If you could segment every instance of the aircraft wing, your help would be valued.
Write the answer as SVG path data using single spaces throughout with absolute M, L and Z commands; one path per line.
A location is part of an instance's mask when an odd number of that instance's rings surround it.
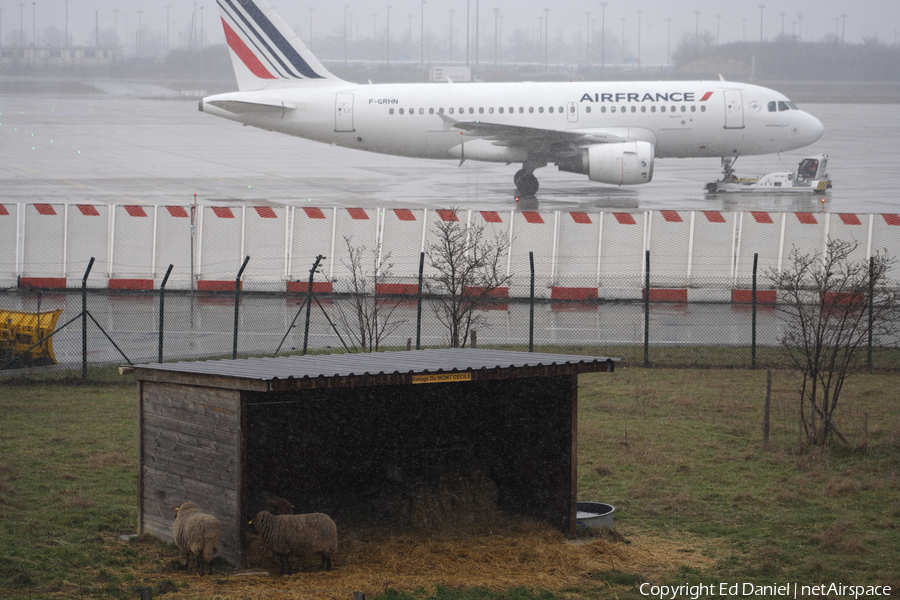
M 504 146 L 517 146 L 526 148 L 530 150 L 545 150 L 561 146 L 573 147 L 603 143 L 615 143 L 629 141 L 629 138 L 601 131 L 548 129 L 491 123 L 479 121 L 456 121 L 442 114 L 447 129 L 453 128 L 458 129 L 469 135 L 495 141 L 493 145 Z
M 232 100 L 214 100 L 207 103 L 216 107 L 234 114 L 256 113 L 269 114 L 282 114 L 286 111 L 295 110 L 295 106 L 290 105 L 283 103 L 277 104 L 273 103 L 269 104 L 265 103 L 251 102 Z

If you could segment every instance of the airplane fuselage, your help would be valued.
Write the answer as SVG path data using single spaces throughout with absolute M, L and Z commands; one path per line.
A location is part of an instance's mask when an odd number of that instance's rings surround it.
M 534 196 L 540 185 L 533 171 L 554 163 L 560 171 L 586 175 L 594 182 L 618 185 L 636 185 L 652 182 L 654 158 L 681 157 L 723 157 L 723 163 L 740 155 L 775 153 L 803 147 L 819 139 L 825 129 L 817 119 L 798 109 L 783 95 L 760 86 L 720 81 L 416 84 L 355 85 L 330 73 L 266 0 L 217 0 L 239 91 L 205 98 L 199 103 L 202 111 L 253 126 L 331 144 L 373 152 L 419 158 L 471 160 L 522 164 L 512 179 L 520 195 Z
M 822 125 L 816 118 L 796 108 L 778 110 L 788 99 L 775 91 L 755 85 L 716 81 L 613 82 L 332 85 L 311 85 L 229 93 L 203 99 L 203 111 L 261 128 L 365 151 L 432 159 L 467 158 L 500 162 L 520 162 L 527 158 L 520 148 L 479 139 L 447 126 L 448 121 L 472 121 L 531 128 L 605 134 L 652 143 L 657 158 L 714 157 L 776 153 L 807 146 L 822 135 Z M 286 106 L 283 111 L 233 113 L 210 103 L 232 101 Z

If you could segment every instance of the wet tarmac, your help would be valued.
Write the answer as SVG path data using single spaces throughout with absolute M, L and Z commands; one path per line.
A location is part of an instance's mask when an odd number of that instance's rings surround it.
M 738 175 L 748 176 L 795 168 L 802 157 L 824 152 L 830 156 L 829 173 L 835 185 L 822 204 L 817 195 L 705 194 L 704 184 L 720 176 L 719 159 L 668 159 L 656 161 L 653 182 L 644 186 L 618 187 L 589 182 L 584 176 L 558 172 L 553 166 L 536 171 L 542 186 L 535 198 L 517 199 L 512 177 L 518 165 L 413 159 L 360 152 L 251 128 L 198 112 L 196 99 L 143 99 L 112 95 L 0 95 L 0 203 L 65 203 L 184 204 L 194 200 L 208 204 L 239 203 L 253 204 L 414 208 L 454 207 L 483 210 L 577 210 L 595 213 L 602 210 L 766 210 L 897 213 L 900 201 L 896 187 L 894 144 L 900 133 L 900 104 L 882 105 L 814 104 L 801 106 L 825 123 L 825 136 L 812 146 L 780 155 L 739 158 L 736 167 Z

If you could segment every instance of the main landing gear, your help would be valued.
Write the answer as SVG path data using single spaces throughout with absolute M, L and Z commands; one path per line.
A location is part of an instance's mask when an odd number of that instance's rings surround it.
M 537 192 L 539 188 L 539 183 L 537 179 L 534 175 L 534 170 L 544 165 L 532 165 L 525 162 L 522 169 L 516 172 L 513 179 L 518 191 L 520 195 L 527 196 L 534 196 Z
M 533 173 L 527 173 L 524 169 L 520 169 L 514 176 L 514 182 L 520 194 L 526 196 L 532 196 L 537 193 L 539 186 L 539 182 Z

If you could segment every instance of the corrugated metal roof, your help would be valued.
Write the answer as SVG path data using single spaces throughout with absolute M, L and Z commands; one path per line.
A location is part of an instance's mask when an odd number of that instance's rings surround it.
M 270 358 L 144 364 L 135 366 L 135 377 L 143 380 L 142 370 L 160 371 L 185 374 L 266 381 L 313 378 L 336 378 L 456 372 L 566 366 L 575 372 L 613 371 L 613 364 L 619 358 L 474 349 L 432 349 L 430 350 L 297 356 Z

